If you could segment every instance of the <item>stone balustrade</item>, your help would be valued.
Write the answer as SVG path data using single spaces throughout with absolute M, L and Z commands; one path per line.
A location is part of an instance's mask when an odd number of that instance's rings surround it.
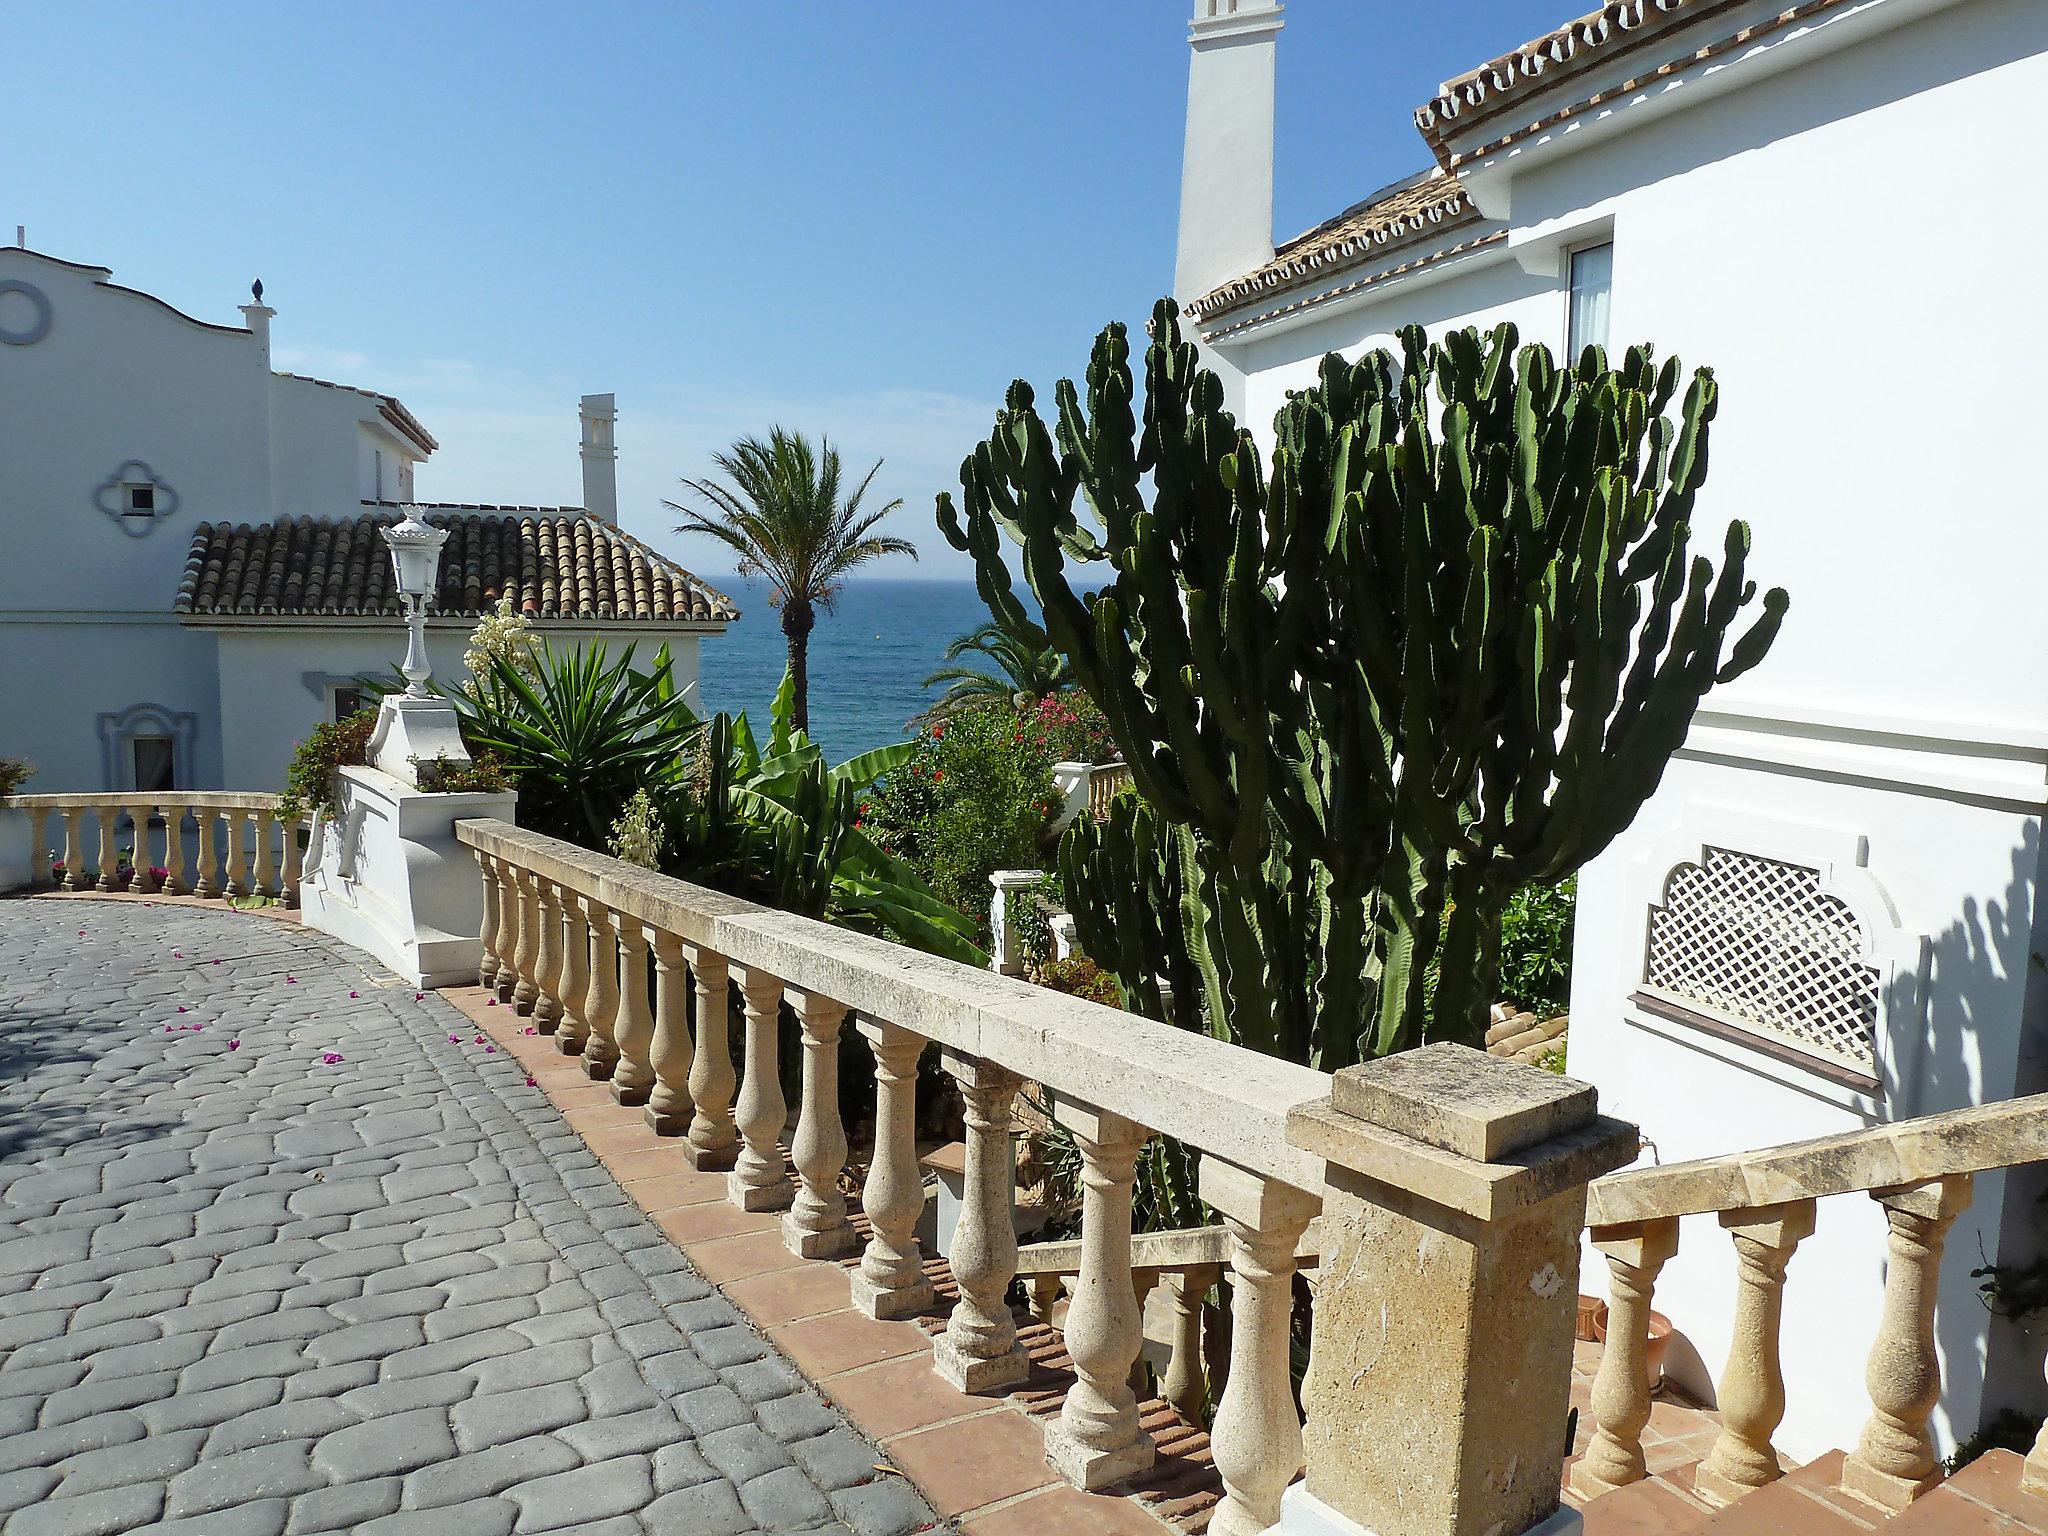
M 997 1394 L 1013 1388 L 1026 1370 L 1008 1297 L 1021 1279 L 1042 1306 L 1050 1270 L 1021 1261 L 1014 1235 L 1011 1101 L 1021 1079 L 1041 1084 L 1082 1154 L 1082 1233 L 1070 1256 L 1065 1340 L 1077 1380 L 1046 1432 L 1047 1459 L 1078 1487 L 1101 1488 L 1143 1470 L 1154 1456 L 1132 1392 L 1146 1290 L 1165 1275 L 1185 1345 L 1164 1389 L 1191 1404 L 1203 1390 L 1192 1360 L 1201 1300 L 1225 1267 L 1232 1277 L 1228 1367 L 1211 1437 L 1225 1492 L 1212 1531 L 1381 1529 L 1404 1496 L 1403 1533 L 1524 1532 L 1548 1520 L 1558 1505 L 1580 1235 L 1588 1182 L 1634 1155 L 1635 1129 L 1596 1115 L 1590 1087 L 1449 1045 L 1330 1075 L 870 937 L 691 886 L 493 819 L 469 819 L 455 829 L 484 874 L 483 980 L 576 1055 L 698 1168 L 729 1171 L 728 1199 L 750 1210 L 782 1209 L 785 1242 L 800 1255 L 850 1254 L 857 1242 L 836 1182 L 847 1151 L 838 1105 L 837 1041 L 849 1021 L 875 1055 L 875 1140 L 861 1195 L 870 1232 L 849 1282 L 854 1303 L 875 1318 L 911 1317 L 935 1304 L 915 1233 L 924 1202 L 914 1131 L 920 1059 L 934 1049 L 966 1105 L 966 1179 L 952 1262 L 962 1295 L 933 1346 L 933 1369 L 965 1392 Z M 1147 1141 L 1163 1134 L 1199 1150 L 1201 1190 L 1224 1224 L 1170 1274 L 1162 1243 L 1188 1234 L 1132 1235 L 1133 1168 Z M 1293 1274 L 1320 1209 L 1316 1242 L 1330 1247 L 1314 1310 L 1306 1424 L 1295 1409 L 1288 1360 Z M 777 1018 L 787 1006 L 801 1023 L 799 1114 L 788 1148 Z M 729 1042 L 737 993 L 744 1045 L 736 1084 Z M 557 956 L 589 955 L 581 993 Z M 1399 1370 L 1371 1373 L 1390 1337 L 1398 1341 Z
M 1843 1466 L 1841 1488 L 1888 1511 L 1900 1511 L 1941 1479 L 1929 1422 L 1941 1388 L 1934 1330 L 1936 1286 L 1946 1232 L 1969 1202 L 1973 1174 L 2048 1160 L 2048 1095 L 2039 1095 L 1744 1153 L 1614 1174 L 1593 1184 L 1588 1201 L 1589 1236 L 1610 1269 L 1608 1344 L 1591 1393 L 1597 1431 L 1571 1473 L 1575 1492 L 1591 1498 L 1646 1477 L 1641 1436 L 1651 1411 L 1644 1343 L 1657 1275 L 1677 1250 L 1680 1216 L 1714 1214 L 1735 1248 L 1737 1297 L 1729 1356 L 1717 1387 L 1723 1430 L 1695 1477 L 1694 1491 L 1710 1504 L 1725 1505 L 1784 1475 L 1772 1438 L 1788 1400 L 1780 1362 L 1779 1311 L 1790 1262 L 1814 1226 L 1818 1199 L 1865 1194 L 1885 1211 L 1888 1233 L 1881 1324 L 1865 1373 L 1873 1414 Z M 2027 1463 L 2030 1483 L 2048 1490 L 2048 1432 Z
M 154 794 L 23 794 L 0 799 L 0 811 L 27 818 L 31 885 L 53 884 L 60 889 L 219 897 L 263 895 L 297 906 L 302 865 L 304 818 L 280 816 L 276 795 L 226 792 L 162 792 Z

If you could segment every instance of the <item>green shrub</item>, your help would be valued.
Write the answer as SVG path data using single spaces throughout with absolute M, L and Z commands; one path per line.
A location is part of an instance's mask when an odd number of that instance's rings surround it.
M 279 801 L 278 814 L 287 824 L 316 808 L 330 818 L 338 812 L 335 794 L 337 770 L 345 766 L 365 766 L 368 761 L 368 743 L 376 722 L 376 711 L 365 709 L 336 722 L 321 724 L 296 748 L 287 770 L 285 787 Z
M 1048 961 L 1042 969 L 1041 984 L 1051 990 L 1117 1008 L 1123 1007 L 1121 990 L 1114 978 L 1086 957 L 1077 955 L 1067 959 Z
M 15 794 L 23 783 L 35 773 L 35 766 L 22 759 L 0 757 L 0 799 Z
M 512 790 L 516 781 L 498 758 L 487 751 L 480 751 L 467 763 L 458 763 L 441 754 L 426 763 L 414 758 L 417 786 L 424 791 L 444 793 L 500 793 Z
M 1511 897 L 1502 917 L 1500 997 L 1538 1015 L 1552 1016 L 1570 1007 L 1570 979 L 1576 884 L 1576 875 L 1555 887 L 1526 885 Z

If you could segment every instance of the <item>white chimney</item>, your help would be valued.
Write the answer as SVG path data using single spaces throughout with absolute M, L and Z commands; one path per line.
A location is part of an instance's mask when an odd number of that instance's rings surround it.
M 271 369 L 271 345 L 270 322 L 277 311 L 263 303 L 263 291 L 260 279 L 252 284 L 252 302 L 239 307 L 244 316 L 246 327 L 256 339 L 263 369 L 267 372 Z
M 1184 303 L 1263 264 L 1273 256 L 1273 177 L 1276 43 L 1284 7 L 1269 0 L 1198 0 L 1190 32 L 1191 52 L 1181 200 L 1174 293 Z
M 584 507 L 590 515 L 605 523 L 616 525 L 618 520 L 617 501 L 615 427 L 617 416 L 613 393 L 583 395 L 580 402 L 581 449 Z

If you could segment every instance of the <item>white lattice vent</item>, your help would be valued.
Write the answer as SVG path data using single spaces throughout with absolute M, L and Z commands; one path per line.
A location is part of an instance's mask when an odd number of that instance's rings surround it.
M 1872 961 L 1869 938 L 1846 903 L 1822 890 L 1818 870 L 1719 847 L 1707 847 L 1700 862 L 1677 865 L 1666 882 L 1663 903 L 1650 911 L 1644 984 L 1671 998 L 1874 1075 L 1881 986 L 1880 967 Z

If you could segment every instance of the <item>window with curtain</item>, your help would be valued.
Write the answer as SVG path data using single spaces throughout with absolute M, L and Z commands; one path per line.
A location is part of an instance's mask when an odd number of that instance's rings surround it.
M 175 743 L 173 737 L 160 735 L 134 735 L 130 740 L 135 791 L 146 793 L 167 792 L 176 790 Z
M 1571 253 L 1569 263 L 1570 282 L 1567 344 L 1570 362 L 1575 364 L 1587 346 L 1608 347 L 1614 248 L 1608 243 L 1582 248 Z

